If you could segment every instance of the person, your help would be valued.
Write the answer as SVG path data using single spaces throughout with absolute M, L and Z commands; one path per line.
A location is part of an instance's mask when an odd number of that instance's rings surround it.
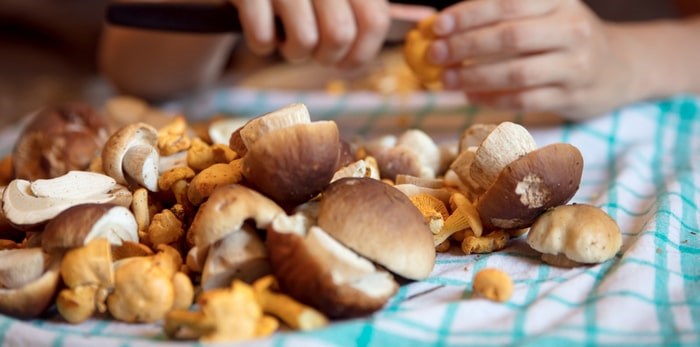
M 664 20 L 624 23 L 604 21 L 580 0 L 473 0 L 458 3 L 444 9 L 436 18 L 432 28 L 437 38 L 428 49 L 427 61 L 444 67 L 442 81 L 445 89 L 463 91 L 472 104 L 524 112 L 554 112 L 575 121 L 599 115 L 624 105 L 642 100 L 666 97 L 679 93 L 700 93 L 700 47 L 697 43 L 700 36 L 700 18 L 692 17 L 676 20 Z M 678 2 L 688 11 L 694 2 Z

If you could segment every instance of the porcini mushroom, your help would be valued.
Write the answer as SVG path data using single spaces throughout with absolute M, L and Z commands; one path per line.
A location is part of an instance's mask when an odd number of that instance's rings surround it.
M 413 129 L 405 132 L 398 137 L 392 135 L 388 135 L 370 142 L 366 144 L 365 148 L 368 154 L 376 158 L 382 178 L 395 179 L 397 175 L 407 175 L 428 178 L 435 178 L 441 165 L 441 150 L 429 136 L 423 131 L 417 129 Z
M 422 279 L 427 277 L 433 269 L 435 258 L 435 252 L 432 234 L 419 210 L 414 206 L 406 195 L 391 186 L 380 181 L 369 178 L 343 178 L 329 185 L 323 192 L 319 210 L 318 226 L 341 243 L 359 254 L 383 266 L 394 273 L 409 279 Z
M 554 207 L 540 216 L 532 225 L 527 237 L 528 244 L 534 249 L 541 253 L 544 261 L 553 265 L 567 267 L 585 264 L 601 263 L 614 257 L 621 246 L 621 235 L 618 225 L 609 215 L 599 208 L 585 204 L 574 204 Z
M 578 149 L 572 145 L 563 143 L 554 143 L 528 153 L 507 165 L 499 174 L 494 182 L 478 199 L 476 207 L 485 230 L 502 229 L 518 229 L 530 226 L 538 216 L 548 209 L 552 207 L 564 204 L 572 198 L 578 189 L 583 171 L 583 159 Z
M 40 248 L 24 248 L 12 250 L 0 250 L 0 313 L 14 317 L 23 319 L 35 317 L 46 310 L 51 303 L 60 281 L 59 271 L 60 257 L 52 256 L 43 253 Z
M 123 127 L 113 134 L 107 141 L 102 152 L 103 171 L 115 179 L 117 183 L 126 185 L 135 182 L 153 192 L 158 190 L 157 182 L 159 174 L 159 153 L 157 149 L 158 132 L 154 127 L 145 123 L 134 123 Z
M 15 178 L 32 181 L 37 179 L 57 177 L 73 170 L 82 170 L 87 169 L 92 159 L 99 154 L 110 133 L 107 118 L 87 104 L 73 103 L 46 108 L 36 113 L 30 122 L 21 133 L 15 145 L 12 156 Z

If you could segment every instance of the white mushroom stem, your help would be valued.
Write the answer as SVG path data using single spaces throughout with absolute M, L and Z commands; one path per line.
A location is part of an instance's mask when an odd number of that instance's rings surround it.
M 158 190 L 159 164 L 159 155 L 155 147 L 148 145 L 137 145 L 130 148 L 126 153 L 122 164 L 124 172 L 132 179 L 142 186 L 149 190 L 154 192 Z

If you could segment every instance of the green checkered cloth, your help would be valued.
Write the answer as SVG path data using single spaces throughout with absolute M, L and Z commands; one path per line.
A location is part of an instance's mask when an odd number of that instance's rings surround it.
M 315 119 L 336 119 L 345 137 L 396 134 L 410 128 L 422 128 L 440 142 L 456 141 L 462 130 L 476 122 L 514 121 L 526 125 L 540 146 L 555 142 L 568 142 L 580 148 L 585 160 L 582 184 L 573 201 L 599 206 L 617 221 L 623 233 L 623 246 L 615 258 L 603 264 L 565 269 L 544 265 L 523 238 L 513 240 L 505 250 L 485 255 L 440 254 L 431 276 L 425 280 L 404 285 L 383 309 L 370 317 L 337 322 L 324 329 L 305 333 L 279 333 L 269 338 L 245 343 L 257 346 L 491 346 L 495 345 L 588 346 L 700 345 L 700 254 L 698 199 L 700 192 L 700 99 L 687 96 L 629 106 L 596 119 L 580 123 L 553 122 L 545 116 L 488 113 L 464 106 L 462 100 L 453 95 L 427 94 L 388 97 L 354 94 L 333 97 L 319 93 L 262 92 L 253 90 L 225 90 L 191 102 L 174 105 L 194 117 L 220 112 L 238 115 L 258 115 L 292 102 L 305 102 Z M 162 346 L 183 344 L 166 340 L 159 325 L 132 325 L 97 319 L 73 327 L 57 318 L 25 321 L 0 316 L 0 344 L 12 346 Z M 515 280 L 514 296 L 506 304 L 472 298 L 471 287 L 474 274 L 487 266 L 505 270 Z

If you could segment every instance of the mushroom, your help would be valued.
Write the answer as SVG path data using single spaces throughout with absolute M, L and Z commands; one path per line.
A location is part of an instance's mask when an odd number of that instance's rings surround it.
M 46 224 L 42 236 L 42 248 L 49 253 L 63 252 L 69 249 L 86 245 L 91 241 L 100 238 L 104 238 L 114 245 L 120 245 L 124 241 L 131 241 L 138 242 L 137 224 L 135 218 L 129 209 L 122 206 L 107 204 L 80 204 L 72 207 L 62 212 Z
M 381 308 L 396 291 L 398 286 L 391 274 L 377 267 L 372 263 L 344 245 L 321 228 L 313 225 L 313 221 L 300 213 L 290 216 L 279 214 L 268 228 L 267 243 L 273 272 L 282 290 L 298 300 L 316 308 L 330 317 L 353 317 L 373 312 Z M 357 230 L 362 230 L 360 225 Z
M 34 318 L 46 310 L 51 304 L 60 281 L 59 271 L 60 257 L 50 256 L 42 252 L 40 248 L 20 248 L 20 249 L 0 251 L 0 313 L 21 319 Z
M 157 148 L 158 132 L 154 127 L 145 123 L 134 123 L 121 128 L 110 137 L 105 144 L 102 154 L 103 171 L 115 179 L 117 183 L 126 185 L 135 182 L 151 191 L 156 192 L 159 173 L 159 154 Z
M 308 122 L 308 111 L 303 104 L 294 104 L 253 120 L 240 130 L 240 136 L 247 150 L 243 160 L 243 176 L 261 192 L 283 206 L 294 206 L 309 200 L 322 191 L 329 183 L 337 168 L 341 150 L 338 127 L 334 121 Z
M 4 214 L 10 224 L 17 228 L 24 230 L 29 230 L 45 223 L 63 211 L 73 206 L 88 203 L 112 203 L 127 206 L 131 203 L 131 194 L 125 187 L 118 185 L 110 178 L 101 174 L 81 171 L 72 171 L 62 176 L 44 180 L 39 180 L 32 182 L 20 179 L 13 180 L 5 189 L 2 196 Z
M 86 104 L 74 103 L 60 105 L 43 109 L 37 112 L 21 133 L 13 150 L 12 156 L 15 178 L 33 181 L 38 179 L 55 177 L 60 176 L 72 170 L 82 170 L 87 169 L 92 159 L 99 154 L 110 132 L 106 117 Z
M 319 207 L 318 226 L 341 243 L 359 254 L 381 265 L 396 274 L 409 279 L 422 279 L 427 277 L 433 269 L 435 258 L 435 251 L 433 243 L 433 236 L 422 215 L 405 194 L 391 186 L 380 181 L 369 178 L 343 178 L 329 185 L 323 192 Z
M 502 229 L 518 229 L 530 226 L 538 216 L 548 209 L 568 202 L 574 195 L 578 189 L 583 171 L 583 159 L 578 149 L 570 144 L 560 143 L 554 143 L 531 152 L 517 159 L 506 166 L 500 173 L 495 181 L 479 198 L 475 205 L 485 230 Z
M 215 120 L 210 123 L 207 130 L 207 134 L 211 140 L 212 144 L 229 144 L 230 139 L 232 134 L 245 125 L 249 121 L 245 118 L 223 118 L 221 119 Z
M 540 216 L 532 225 L 527 237 L 527 241 L 530 246 L 542 254 L 542 260 L 556 266 L 570 267 L 585 264 L 601 263 L 612 258 L 620 249 L 622 240 L 618 225 L 609 215 L 599 208 L 585 204 L 574 204 L 554 207 Z
M 270 267 L 268 259 L 267 249 L 262 241 L 253 228 L 244 225 L 240 231 L 231 233 L 214 243 L 210 249 L 202 273 L 201 284 L 203 291 L 215 288 L 221 288 L 229 286 L 233 279 L 237 279 L 250 283 L 263 276 L 270 273 Z
M 387 178 L 395 180 L 397 175 L 401 174 L 419 177 L 431 178 L 435 178 L 441 165 L 441 150 L 435 143 L 424 131 L 413 129 L 405 132 L 397 138 L 391 135 L 382 137 L 367 144 L 365 148 L 368 154 L 376 158 L 382 178 Z

